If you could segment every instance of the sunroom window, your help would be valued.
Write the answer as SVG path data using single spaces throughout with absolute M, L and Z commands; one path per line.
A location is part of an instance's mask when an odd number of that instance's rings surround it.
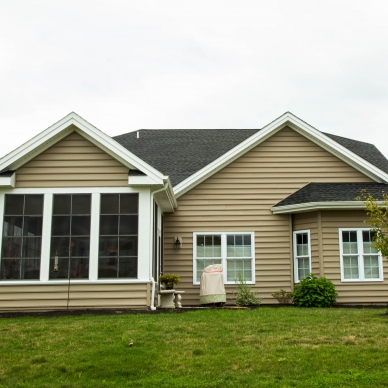
M 100 228 L 99 249 L 98 279 L 113 278 L 137 278 L 138 244 L 138 194 L 101 194 Z
M 39 279 L 40 275 L 41 257 L 42 227 L 43 203 L 43 195 L 11 195 L 7 194 L 5 197 L 5 204 L 3 224 L 2 252 L 1 257 L 1 280 L 24 280 Z
M 194 283 L 199 284 L 203 269 L 208 266 L 214 264 L 223 264 L 224 278 L 225 283 L 234 283 L 242 277 L 249 283 L 254 283 L 254 278 L 253 271 L 254 265 L 252 244 L 253 238 L 253 233 L 194 233 Z
M 343 281 L 370 281 L 383 280 L 382 267 L 382 259 L 380 253 L 375 249 L 371 245 L 375 233 L 367 229 L 350 229 L 348 230 L 340 229 L 339 233 L 340 237 L 341 265 L 341 277 Z

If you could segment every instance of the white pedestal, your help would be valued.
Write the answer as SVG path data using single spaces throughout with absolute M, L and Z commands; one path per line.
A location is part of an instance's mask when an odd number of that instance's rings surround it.
M 175 294 L 174 296 L 175 290 L 161 290 L 160 292 L 159 290 L 160 298 L 160 307 L 163 308 L 175 308 L 175 302 L 174 304 Z
M 179 291 L 175 290 L 174 296 L 175 296 L 174 300 L 175 306 L 176 308 L 180 308 L 182 307 L 181 300 L 181 294 L 185 293 L 185 291 Z

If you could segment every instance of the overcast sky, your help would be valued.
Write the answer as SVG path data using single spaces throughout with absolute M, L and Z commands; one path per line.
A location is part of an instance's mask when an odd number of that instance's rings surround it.
M 290 111 L 319 130 L 375 144 L 388 158 L 388 40 L 388 1 L 332 0 L 307 1 L 182 0 L 176 1 L 58 0 L 0 0 L 0 156 L 4 155 L 31 138 L 69 113 L 74 111 L 110 136 L 145 128 L 261 128 L 285 112 Z

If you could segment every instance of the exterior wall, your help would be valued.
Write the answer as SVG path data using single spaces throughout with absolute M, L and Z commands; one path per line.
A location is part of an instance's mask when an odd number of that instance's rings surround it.
M 16 188 L 47 187 L 92 187 L 96 186 L 111 187 L 124 187 L 128 186 L 128 168 L 124 166 L 102 150 L 100 149 L 76 132 L 74 132 L 20 168 L 16 172 Z
M 322 231 L 324 272 L 323 275 L 332 281 L 335 285 L 339 295 L 337 303 L 387 303 L 388 299 L 388 267 L 386 259 L 383 258 L 383 265 L 384 281 L 369 281 L 341 282 L 340 265 L 339 228 L 368 228 L 368 225 L 363 222 L 366 217 L 364 211 L 322 211 Z
M 371 182 L 369 178 L 289 128 L 285 128 L 185 194 L 178 199 L 179 208 L 174 213 L 165 215 L 164 273 L 179 273 L 182 277 L 178 288 L 186 291 L 182 299 L 184 305 L 199 305 L 199 286 L 193 286 L 193 232 L 225 231 L 238 232 L 247 232 L 251 231 L 255 232 L 256 283 L 252 288 L 258 291 L 263 303 L 278 303 L 270 294 L 283 288 L 290 291 L 293 285 L 292 260 L 292 230 L 291 217 L 287 215 L 272 215 L 271 207 L 310 182 Z M 183 248 L 174 251 L 173 236 L 183 236 Z M 235 286 L 226 286 L 228 296 L 227 303 L 231 303 Z
M 86 308 L 90 309 L 97 308 L 116 308 L 145 307 L 148 305 L 150 288 L 150 284 L 76 284 L 73 281 L 70 286 L 70 296 L 69 309 Z M 15 310 L 42 310 L 63 309 L 67 309 L 67 304 L 68 284 L 20 285 L 13 285 L 8 283 L 0 287 L 0 310 L 4 311 Z

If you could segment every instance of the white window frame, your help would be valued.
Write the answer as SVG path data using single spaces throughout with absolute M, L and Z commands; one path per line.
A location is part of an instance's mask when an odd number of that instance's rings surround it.
M 150 222 L 151 212 L 150 201 L 151 193 L 149 187 L 140 188 L 124 187 L 94 187 L 74 188 L 70 187 L 68 188 L 16 188 L 4 189 L 0 191 L 0 215 L 1 225 L 3 225 L 4 213 L 4 206 L 5 194 L 44 194 L 43 217 L 41 259 L 40 280 L 24 280 L 0 281 L 0 286 L 29 285 L 48 284 L 52 285 L 64 283 L 68 283 L 68 279 L 60 280 L 49 280 L 49 269 L 51 234 L 52 208 L 54 194 L 92 194 L 91 217 L 90 252 L 89 271 L 89 279 L 71 279 L 71 284 L 79 284 L 144 283 L 149 283 L 149 265 L 151 254 L 150 242 L 151 241 L 151 229 Z M 100 205 L 100 193 L 136 193 L 139 195 L 138 236 L 138 274 L 137 279 L 118 278 L 106 279 L 98 279 L 99 227 Z M 0 251 L 1 253 L 2 232 L 0 234 Z
M 203 257 L 198 258 L 196 254 L 197 242 L 197 235 L 221 235 L 221 262 L 223 269 L 224 284 L 235 284 L 235 281 L 227 281 L 227 235 L 251 235 L 251 257 L 243 257 L 240 259 L 244 260 L 251 259 L 252 281 L 246 281 L 246 284 L 255 284 L 255 239 L 254 232 L 244 232 L 238 231 L 240 232 L 194 232 L 193 235 L 193 285 L 199 285 L 200 281 L 196 279 L 197 267 L 197 259 L 207 259 Z M 212 259 L 210 256 L 208 259 Z
M 310 273 L 312 272 L 311 248 L 311 235 L 310 230 L 300 230 L 296 231 L 293 231 L 293 246 L 294 266 L 294 281 L 295 283 L 299 283 L 301 279 L 299 279 L 298 267 L 298 263 L 297 246 L 297 235 L 300 234 L 307 234 L 308 236 L 308 250 Z
M 364 254 L 362 242 L 362 231 L 371 231 L 371 228 L 339 228 L 339 237 L 340 259 L 341 282 L 379 282 L 384 280 L 383 269 L 382 256 L 380 252 L 378 254 L 379 271 L 380 277 L 372 279 L 370 278 L 365 278 L 364 273 L 364 263 L 363 258 Z M 344 256 L 343 249 L 342 232 L 346 231 L 357 231 L 358 263 L 359 277 L 358 279 L 345 279 L 344 275 L 343 254 Z M 356 256 L 356 254 L 352 254 L 351 256 Z

